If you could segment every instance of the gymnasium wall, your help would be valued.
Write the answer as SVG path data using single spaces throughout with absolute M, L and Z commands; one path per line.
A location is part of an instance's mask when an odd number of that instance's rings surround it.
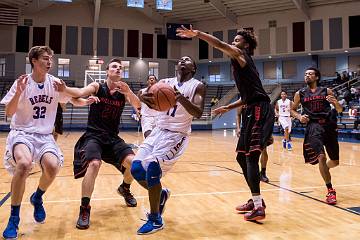
M 105 62 L 115 56 L 131 61 L 130 74 L 130 81 L 143 81 L 147 75 L 147 62 L 156 60 L 160 65 L 159 78 L 170 76 L 174 74 L 174 66 L 176 59 L 184 55 L 192 56 L 198 62 L 199 70 L 196 77 L 200 79 L 203 75 L 207 80 L 209 64 L 220 64 L 221 76 L 225 83 L 231 81 L 229 59 L 218 51 L 206 45 L 200 44 L 198 39 L 186 41 L 169 40 L 163 44 L 155 32 L 155 28 L 160 28 L 165 33 L 164 24 L 155 23 L 140 12 L 131 8 L 124 9 L 107 7 L 101 7 L 98 29 L 98 35 L 93 34 L 93 8 L 91 4 L 81 3 L 54 5 L 40 11 L 35 14 L 24 14 L 18 22 L 23 23 L 23 19 L 33 19 L 33 26 L 29 28 L 28 40 L 17 41 L 21 43 L 28 41 L 28 48 L 42 41 L 59 49 L 54 61 L 55 65 L 53 71 L 56 76 L 56 57 L 71 58 L 69 79 L 76 80 L 78 85 L 82 83 L 89 58 L 93 55 L 94 46 L 97 46 L 97 53 Z M 231 42 L 238 27 L 254 27 L 260 41 L 254 57 L 261 77 L 265 83 L 296 81 L 302 81 L 303 70 L 314 62 L 308 52 L 321 57 L 328 53 L 337 57 L 337 69 L 343 69 L 348 66 L 347 55 L 359 55 L 360 47 L 351 48 L 351 53 L 344 54 L 344 49 L 349 49 L 349 16 L 359 15 L 360 2 L 310 8 L 311 19 L 307 20 L 298 10 L 287 11 L 239 17 L 237 26 L 224 20 L 194 23 L 194 27 L 213 34 L 227 42 Z M 16 27 L 0 25 L 0 58 L 2 53 L 14 53 L 16 49 Z M 17 76 L 25 71 L 25 51 L 15 53 L 14 67 L 10 61 L 6 67 L 12 76 Z M 282 79 L 282 59 L 297 59 L 297 76 L 290 79 Z M 265 61 L 276 61 L 276 79 L 264 79 L 263 68 Z M 199 46 L 208 50 L 206 55 L 199 61 Z M 303 43 L 297 43 L 293 35 L 303 37 Z M 136 42 L 128 42 L 129 36 L 135 35 Z M 269 27 L 269 21 L 276 21 L 276 27 Z M 294 34 L 295 26 L 300 26 L 299 34 Z M 157 58 L 159 54 L 167 55 L 167 58 Z M 61 42 L 56 42 L 57 36 L 61 37 Z M 43 34 L 45 29 L 45 39 L 40 39 Z M 304 30 L 301 35 L 302 25 Z M 149 42 L 151 46 L 145 46 Z M 56 30 L 50 32 L 51 28 Z M 139 57 L 144 57 L 140 61 Z
M 211 25 L 206 22 L 200 22 L 196 24 L 196 28 L 213 34 L 221 30 L 229 32 L 242 27 L 253 27 L 257 36 L 259 41 L 259 45 L 255 52 L 254 60 L 259 71 L 260 77 L 265 84 L 270 83 L 297 81 L 303 81 L 303 73 L 304 69 L 314 64 L 312 57 L 307 54 L 316 55 L 319 59 L 323 58 L 336 57 L 336 70 L 341 71 L 347 70 L 348 66 L 348 56 L 360 56 L 360 47 L 352 47 L 347 54 L 343 51 L 349 48 L 349 16 L 354 16 L 359 15 L 360 2 L 355 3 L 346 3 L 328 6 L 324 6 L 312 8 L 309 11 L 312 17 L 308 20 L 297 10 L 293 10 L 264 14 L 239 17 L 238 20 L 239 25 L 230 24 L 226 20 L 212 21 Z M 228 58 L 218 59 L 213 56 L 213 48 L 209 47 L 209 52 L 208 59 L 200 60 L 200 64 L 201 76 L 207 76 L 206 66 L 210 64 L 219 64 L 224 71 L 220 74 L 228 78 L 230 66 L 223 67 L 228 64 Z M 304 47 L 303 51 L 294 52 L 294 42 L 293 35 L 294 23 L 302 23 L 304 27 Z M 282 60 L 297 60 L 297 77 L 290 79 L 282 79 Z M 268 61 L 276 61 L 276 79 L 270 79 L 264 78 L 263 64 Z M 224 41 L 231 42 L 233 35 L 229 34 L 224 34 Z M 269 27 L 269 21 L 276 20 L 277 27 Z

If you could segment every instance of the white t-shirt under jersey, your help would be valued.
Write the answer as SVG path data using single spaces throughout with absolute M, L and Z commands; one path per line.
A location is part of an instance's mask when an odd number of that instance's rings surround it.
M 54 125 L 57 110 L 58 102 L 62 102 L 66 103 L 70 98 L 64 94 L 57 92 L 54 88 L 53 83 L 56 78 L 50 74 L 46 74 L 45 80 L 43 84 L 38 84 L 32 79 L 31 74 L 29 74 L 26 88 L 21 94 L 16 111 L 11 120 L 10 128 L 14 130 L 20 130 L 31 133 L 48 134 L 52 133 Z M 8 104 L 16 93 L 17 81 L 15 81 L 11 88 L 4 98 L 0 102 L 2 104 Z
M 184 107 L 180 103 L 176 103 L 176 105 L 167 112 L 159 112 L 156 119 L 156 126 L 167 130 L 185 133 L 191 133 L 191 125 L 193 117 L 190 113 L 188 113 Z M 185 82 L 181 83 L 178 82 L 176 77 L 174 78 L 169 78 L 161 80 L 168 84 L 172 87 L 176 86 L 180 93 L 182 94 L 191 101 L 194 97 L 196 88 L 201 82 L 198 80 L 193 78 Z
M 280 99 L 277 101 L 278 109 L 279 107 L 278 113 L 279 111 L 279 116 L 288 117 L 290 117 L 290 105 L 291 101 L 288 99 L 287 98 L 284 102 L 282 99 Z

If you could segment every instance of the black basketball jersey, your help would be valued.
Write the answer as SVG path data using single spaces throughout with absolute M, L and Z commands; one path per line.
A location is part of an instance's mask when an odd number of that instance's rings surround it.
M 246 61 L 246 65 L 242 68 L 236 59 L 231 59 L 232 70 L 234 78 L 242 100 L 247 104 L 250 104 L 263 101 L 270 102 L 270 99 L 266 93 L 262 85 L 258 72 L 252 59 L 245 51 L 244 53 L 244 57 Z
M 90 105 L 90 110 L 88 118 L 88 124 L 87 128 L 90 130 L 104 132 L 108 133 L 110 135 L 117 135 L 119 131 L 120 118 L 125 105 L 125 96 L 117 91 L 111 96 L 110 91 L 106 83 L 99 83 L 99 89 L 96 95 L 100 101 L 99 103 L 95 103 Z
M 330 120 L 331 114 L 331 108 L 330 103 L 326 100 L 327 92 L 327 88 L 321 87 L 317 87 L 315 91 L 316 92 L 312 92 L 309 87 L 304 87 L 306 88 L 303 88 L 299 91 L 300 99 L 301 104 L 303 108 L 303 113 L 301 114 L 307 114 L 311 120 L 326 119 Z

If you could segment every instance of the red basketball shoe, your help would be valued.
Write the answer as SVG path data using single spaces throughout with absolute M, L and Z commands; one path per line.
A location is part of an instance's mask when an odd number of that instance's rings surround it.
M 326 200 L 327 204 L 332 205 L 336 205 L 337 202 L 336 197 L 336 193 L 335 189 L 328 189 L 328 194 L 326 196 Z
M 259 207 L 255 209 L 254 209 L 250 212 L 246 213 L 244 216 L 244 220 L 249 221 L 261 220 L 265 219 L 265 207 Z
M 253 199 L 249 199 L 248 202 L 242 205 L 240 205 L 236 207 L 236 211 L 240 212 L 238 213 L 249 212 L 253 210 L 255 206 L 254 205 Z M 266 206 L 264 201 L 262 198 L 262 204 L 265 210 Z

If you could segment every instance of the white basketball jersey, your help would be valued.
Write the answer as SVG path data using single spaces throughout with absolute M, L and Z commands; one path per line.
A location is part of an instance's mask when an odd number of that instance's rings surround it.
M 10 128 L 16 130 L 20 130 L 31 133 L 48 134 L 52 133 L 54 125 L 58 102 L 67 102 L 70 98 L 61 93 L 57 92 L 53 87 L 53 83 L 56 78 L 48 73 L 43 84 L 38 84 L 32 79 L 31 74 L 29 74 L 26 88 L 21 94 L 16 111 L 12 117 L 11 121 Z M 16 93 L 17 81 L 15 81 L 10 90 L 0 102 L 2 104 L 8 104 Z
M 145 103 L 141 102 L 141 116 L 148 117 L 155 117 L 158 113 L 157 111 L 152 109 L 148 107 Z M 144 88 L 140 90 L 142 94 L 145 92 L 146 92 L 147 88 Z
M 279 116 L 285 116 L 289 117 L 290 115 L 290 103 L 291 103 L 289 99 L 287 99 L 284 101 L 281 99 L 280 98 L 277 102 L 277 103 L 279 110 Z
M 160 112 L 157 116 L 156 126 L 167 130 L 185 133 L 191 133 L 191 125 L 193 116 L 187 112 L 185 108 L 179 103 L 175 103 L 177 104 L 167 112 Z M 176 86 L 180 93 L 182 94 L 191 101 L 194 97 L 196 88 L 201 82 L 193 78 L 185 82 L 181 83 L 178 82 L 176 77 L 171 78 L 161 80 L 173 87 Z

